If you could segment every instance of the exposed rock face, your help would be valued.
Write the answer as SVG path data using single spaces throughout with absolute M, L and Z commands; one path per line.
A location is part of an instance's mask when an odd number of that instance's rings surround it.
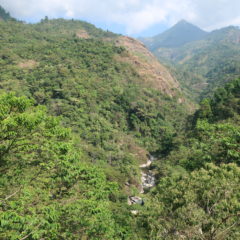
M 142 205 L 144 205 L 144 202 L 142 198 L 137 196 L 129 196 L 128 199 L 128 204 L 131 205 L 137 204 Z
M 150 166 L 152 162 L 149 158 L 146 163 L 141 165 L 140 164 L 140 168 L 146 168 Z
M 177 80 L 173 78 L 173 77 L 167 69 L 167 68 L 162 65 L 156 58 L 142 43 L 135 39 L 126 36 L 122 36 L 117 38 L 116 45 L 120 46 L 124 46 L 128 51 L 130 55 L 122 57 L 121 61 L 128 62 L 131 64 L 140 76 L 146 83 L 148 85 L 172 97 L 176 95 L 180 90 L 179 84 Z
M 148 169 L 154 160 L 154 157 L 150 155 L 148 158 L 147 163 L 140 165 L 141 170 L 142 168 L 141 175 L 142 173 L 141 182 L 141 186 L 140 193 L 143 194 L 144 194 L 144 189 L 148 189 L 153 187 L 155 184 L 155 177 L 152 171 Z M 135 196 L 129 196 L 128 199 L 128 205 L 133 205 L 135 204 L 144 205 L 144 201 L 141 197 Z M 138 212 L 134 213 L 132 213 L 136 215 L 137 213 Z
M 141 183 L 142 181 L 142 193 L 144 193 L 144 189 L 151 188 L 155 185 L 155 179 L 154 174 L 150 171 L 149 171 L 146 173 L 142 172 Z
M 139 211 L 137 210 L 131 210 L 131 212 L 133 215 L 137 215 Z

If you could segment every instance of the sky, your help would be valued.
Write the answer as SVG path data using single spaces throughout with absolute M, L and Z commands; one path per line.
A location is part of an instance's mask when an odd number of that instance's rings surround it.
M 61 18 L 85 20 L 103 29 L 107 29 L 114 32 L 135 37 L 144 36 L 152 36 L 162 32 L 173 25 L 180 20 L 184 19 L 208 31 L 231 25 L 240 26 L 240 0 L 0 0 L 0 5 L 6 9 L 15 18 L 28 22 L 37 22 L 46 16 L 50 18 Z

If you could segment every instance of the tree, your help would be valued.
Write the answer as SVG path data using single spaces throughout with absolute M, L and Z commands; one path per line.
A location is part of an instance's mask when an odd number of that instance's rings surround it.
M 0 169 L 1 173 L 0 180 L 1 185 L 0 192 L 0 239 L 39 239 L 43 238 L 50 239 L 81 239 L 85 237 L 89 239 L 117 239 L 118 232 L 110 206 L 111 204 L 110 197 L 117 193 L 117 184 L 108 182 L 102 169 L 84 163 L 82 151 L 75 150 L 69 129 L 61 127 L 58 119 L 47 115 L 45 107 L 33 107 L 33 102 L 25 97 L 17 97 L 13 94 L 6 94 L 0 97 Z
M 155 191 L 155 201 L 157 201 L 155 205 L 160 205 L 155 210 L 159 212 L 151 218 L 149 223 L 150 227 L 154 233 L 151 239 L 205 239 L 209 240 L 230 239 L 238 239 L 240 235 L 239 229 L 240 225 L 240 207 L 239 196 L 240 188 L 239 184 L 240 178 L 240 168 L 235 164 L 224 164 L 218 167 L 213 164 L 208 164 L 202 169 L 194 171 L 187 176 L 167 177 L 161 180 Z

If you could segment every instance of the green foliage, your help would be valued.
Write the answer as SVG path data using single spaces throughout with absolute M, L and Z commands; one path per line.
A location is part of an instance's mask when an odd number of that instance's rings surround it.
M 200 104 L 200 109 L 197 113 L 197 117 L 201 119 L 211 119 L 213 116 L 212 109 L 210 105 L 210 101 L 208 99 L 204 99 Z
M 119 232 L 110 206 L 115 203 L 110 200 L 118 191 L 117 184 L 107 181 L 104 171 L 100 168 L 87 165 L 83 160 L 83 154 L 75 149 L 69 130 L 60 126 L 57 119 L 46 115 L 45 107 L 33 107 L 32 101 L 24 97 L 17 97 L 12 94 L 1 95 L 0 108 L 0 124 L 1 130 L 0 139 L 1 145 L 0 149 L 1 163 L 0 167 L 1 175 L 0 179 L 1 185 L 0 194 L 1 198 L 0 207 L 0 239 L 19 239 L 23 238 L 36 239 L 74 239 L 78 238 L 95 239 L 119 239 L 118 234 L 125 234 Z
M 211 99 L 206 99 L 201 102 L 199 110 L 194 114 L 191 126 L 185 136 L 175 144 L 175 149 L 169 154 L 167 162 L 171 165 L 174 163 L 180 165 L 189 171 L 203 167 L 207 163 L 214 163 L 218 165 L 225 163 L 233 163 L 240 164 L 239 145 L 240 147 L 239 108 L 239 80 L 234 80 L 226 85 L 225 87 L 216 91 Z
M 202 166 L 207 162 L 214 162 L 215 164 L 228 163 L 234 162 L 240 165 L 239 143 L 240 129 L 239 127 L 229 123 L 219 124 L 209 124 L 208 122 L 199 120 L 196 127 L 195 132 L 196 139 L 191 139 L 191 144 L 189 147 L 190 150 L 187 156 L 184 157 L 186 158 L 179 161 L 188 169 L 193 169 L 198 168 Z
M 181 126 L 181 121 L 171 117 L 178 115 L 179 119 L 183 119 L 185 110 L 183 106 L 176 104 L 177 99 L 167 97 L 159 92 L 146 86 L 144 82 L 138 75 L 131 65 L 117 60 L 124 54 L 128 54 L 123 47 L 116 47 L 111 40 L 118 36 L 100 30 L 89 24 L 79 21 L 68 21 L 61 19 L 56 20 L 43 20 L 40 24 L 29 25 L 18 23 L 1 23 L 1 44 L 2 48 L 0 62 L 1 68 L 0 72 L 1 76 L 0 85 L 3 91 L 10 90 L 34 98 L 37 103 L 46 105 L 50 113 L 57 116 L 62 116 L 64 124 L 73 128 L 75 133 L 80 136 L 87 144 L 95 147 L 94 152 L 105 152 L 102 156 L 94 153 L 96 160 L 104 161 L 118 167 L 122 170 L 124 159 L 129 159 L 131 154 L 127 151 L 129 147 L 121 143 L 126 136 L 131 135 L 133 141 L 151 151 L 165 152 L 169 151 L 168 143 L 174 135 L 177 128 Z M 85 39 L 77 36 L 79 30 L 88 32 L 89 38 Z M 104 42 L 105 37 L 109 40 Z
M 191 127 L 183 134 L 174 139 L 174 149 L 164 158 L 160 162 L 156 162 L 154 167 L 158 169 L 158 183 L 155 189 L 150 193 L 151 201 L 146 209 L 141 216 L 141 220 L 150 234 L 147 239 L 232 239 L 239 239 L 239 228 L 240 204 L 239 199 L 240 147 L 239 109 L 239 79 L 231 82 L 224 87 L 216 91 L 213 98 L 203 100 L 198 111 L 194 115 Z M 232 114 L 222 114 L 227 111 Z
M 214 94 L 212 99 L 210 100 L 205 99 L 200 106 L 200 109 L 196 112 L 195 117 L 198 118 L 203 119 L 207 119 L 211 122 L 213 122 L 234 118 L 238 116 L 240 112 L 239 106 L 239 102 L 240 94 L 239 96 L 240 88 L 240 79 L 237 79 L 226 84 L 224 88 L 220 88 L 216 90 Z
M 113 40 L 119 36 L 98 29 L 87 23 L 73 20 L 67 21 L 62 19 L 52 20 L 46 18 L 38 24 L 25 24 L 18 22 L 0 22 L 1 45 L 0 58 L 0 90 L 2 94 L 0 106 L 0 154 L 0 171 L 4 174 L 0 178 L 1 185 L 0 194 L 1 200 L 0 217 L 2 221 L 0 232 L 0 238 L 7 239 L 125 239 L 137 240 L 142 237 L 138 232 L 138 227 L 127 205 L 127 194 L 139 185 L 139 165 L 146 157 L 146 150 L 166 154 L 172 149 L 172 140 L 177 130 L 181 127 L 185 112 L 184 105 L 176 104 L 178 96 L 171 98 L 148 86 L 131 65 L 120 60 L 129 53 L 122 47 L 116 46 Z M 60 119 L 63 126 L 72 128 L 72 133 L 59 125 Z M 130 182 L 133 186 L 126 190 L 125 182 Z M 13 90 L 16 94 L 5 94 Z M 47 115 L 59 116 L 59 119 Z
M 50 20 L 46 17 L 38 24 L 30 25 L 12 21 L 6 22 L 0 21 L 1 46 L 0 59 L 0 107 L 0 239 L 114 239 L 138 240 L 149 239 L 239 239 L 239 185 L 240 171 L 239 85 L 239 80 L 230 83 L 225 87 L 217 91 L 212 99 L 202 101 L 200 108 L 187 122 L 188 130 L 183 132 L 185 105 L 178 103 L 178 96 L 169 97 L 150 87 L 138 74 L 130 63 L 123 62 L 123 56 L 128 56 L 128 52 L 114 43 L 118 36 L 98 29 L 92 25 L 81 21 Z M 144 195 L 145 206 L 127 206 L 127 197 L 139 187 L 140 172 L 139 165 L 145 160 L 147 151 L 154 152 L 162 161 L 155 160 L 151 167 L 157 178 L 156 188 Z M 133 209 L 138 211 L 137 216 L 130 213 Z M 7 94 L 8 90 L 17 92 Z
M 186 176 L 174 177 L 167 177 L 162 179 L 154 192 L 154 199 L 156 205 L 150 205 L 155 209 L 155 214 L 149 219 L 147 223 L 152 233 L 148 239 L 180 239 L 184 238 L 189 239 L 238 239 L 240 235 L 239 230 L 239 213 L 240 215 L 239 192 L 240 169 L 236 164 L 222 165 L 218 167 L 213 164 L 209 164 L 204 168 L 193 172 Z M 157 207 L 158 203 L 161 207 Z

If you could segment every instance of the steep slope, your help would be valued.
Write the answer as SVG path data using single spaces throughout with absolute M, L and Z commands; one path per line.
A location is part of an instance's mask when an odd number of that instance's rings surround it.
M 190 120 L 188 129 L 182 136 L 180 135 L 175 140 L 176 144 L 174 149 L 167 157 L 155 162 L 155 170 L 157 167 L 159 173 L 157 186 L 151 193 L 154 200 L 149 207 L 151 209 L 153 218 L 145 223 L 151 230 L 151 239 L 161 236 L 164 239 L 238 239 L 239 233 L 239 202 L 238 193 L 240 189 L 238 183 L 240 179 L 240 140 L 239 136 L 240 132 L 240 79 L 231 82 L 216 91 L 211 99 L 206 99 L 202 102 L 199 110 L 195 113 L 193 121 Z M 162 227 L 159 231 L 159 223 Z
M 0 178 L 2 185 L 0 192 L 1 201 L 0 215 L 3 220 L 0 230 L 0 239 L 26 238 L 30 235 L 32 239 L 48 238 L 53 239 L 142 239 L 141 235 L 131 213 L 131 207 L 127 205 L 127 197 L 139 192 L 141 175 L 139 165 L 146 162 L 149 153 L 167 154 L 171 150 L 173 138 L 182 126 L 189 110 L 178 83 L 171 75 L 142 44 L 135 40 L 98 29 L 86 22 L 60 19 L 52 20 L 46 18 L 37 24 L 28 24 L 11 21 L 0 21 L 0 92 L 1 96 L 0 111 L 1 144 L 0 149 L 0 169 L 3 174 Z M 59 127 L 59 120 L 66 127 L 71 128 L 72 136 L 67 129 Z M 17 96 L 5 93 L 15 91 Z M 47 113 L 57 117 L 53 118 L 47 116 Z
M 179 93 L 180 89 L 179 83 L 173 77 L 170 73 L 156 58 L 143 44 L 136 40 L 132 38 L 126 37 L 119 37 L 116 42 L 118 46 L 124 46 L 128 51 L 130 55 L 122 57 L 122 61 L 130 63 L 138 73 L 144 80 L 146 84 L 172 97 Z
M 2 48 L 0 53 L 1 75 L 1 92 L 14 91 L 19 95 L 23 94 L 35 99 L 36 104 L 43 104 L 47 106 L 51 114 L 63 117 L 64 124 L 74 129 L 76 135 L 81 137 L 84 142 L 85 149 L 95 162 L 103 161 L 111 166 L 113 171 L 118 170 L 125 174 L 119 174 L 120 181 L 123 187 L 125 181 L 129 180 L 136 183 L 138 176 L 131 168 L 137 167 L 139 161 L 145 161 L 147 154 L 140 154 L 148 151 L 157 152 L 166 151 L 165 142 L 170 141 L 177 130 L 181 125 L 181 120 L 188 111 L 186 101 L 179 87 L 178 83 L 171 75 L 142 44 L 134 40 L 97 29 L 92 25 L 81 21 L 53 20 L 44 19 L 41 23 L 29 25 L 17 22 L 0 22 Z
M 202 39 L 203 38 L 207 35 L 207 32 L 206 32 L 202 30 L 198 27 L 192 24 L 187 22 L 184 20 L 182 20 L 168 30 L 158 35 L 151 38 L 142 38 L 140 39 L 149 49 L 153 51 L 159 48 L 173 48 L 178 47 L 190 42 Z

